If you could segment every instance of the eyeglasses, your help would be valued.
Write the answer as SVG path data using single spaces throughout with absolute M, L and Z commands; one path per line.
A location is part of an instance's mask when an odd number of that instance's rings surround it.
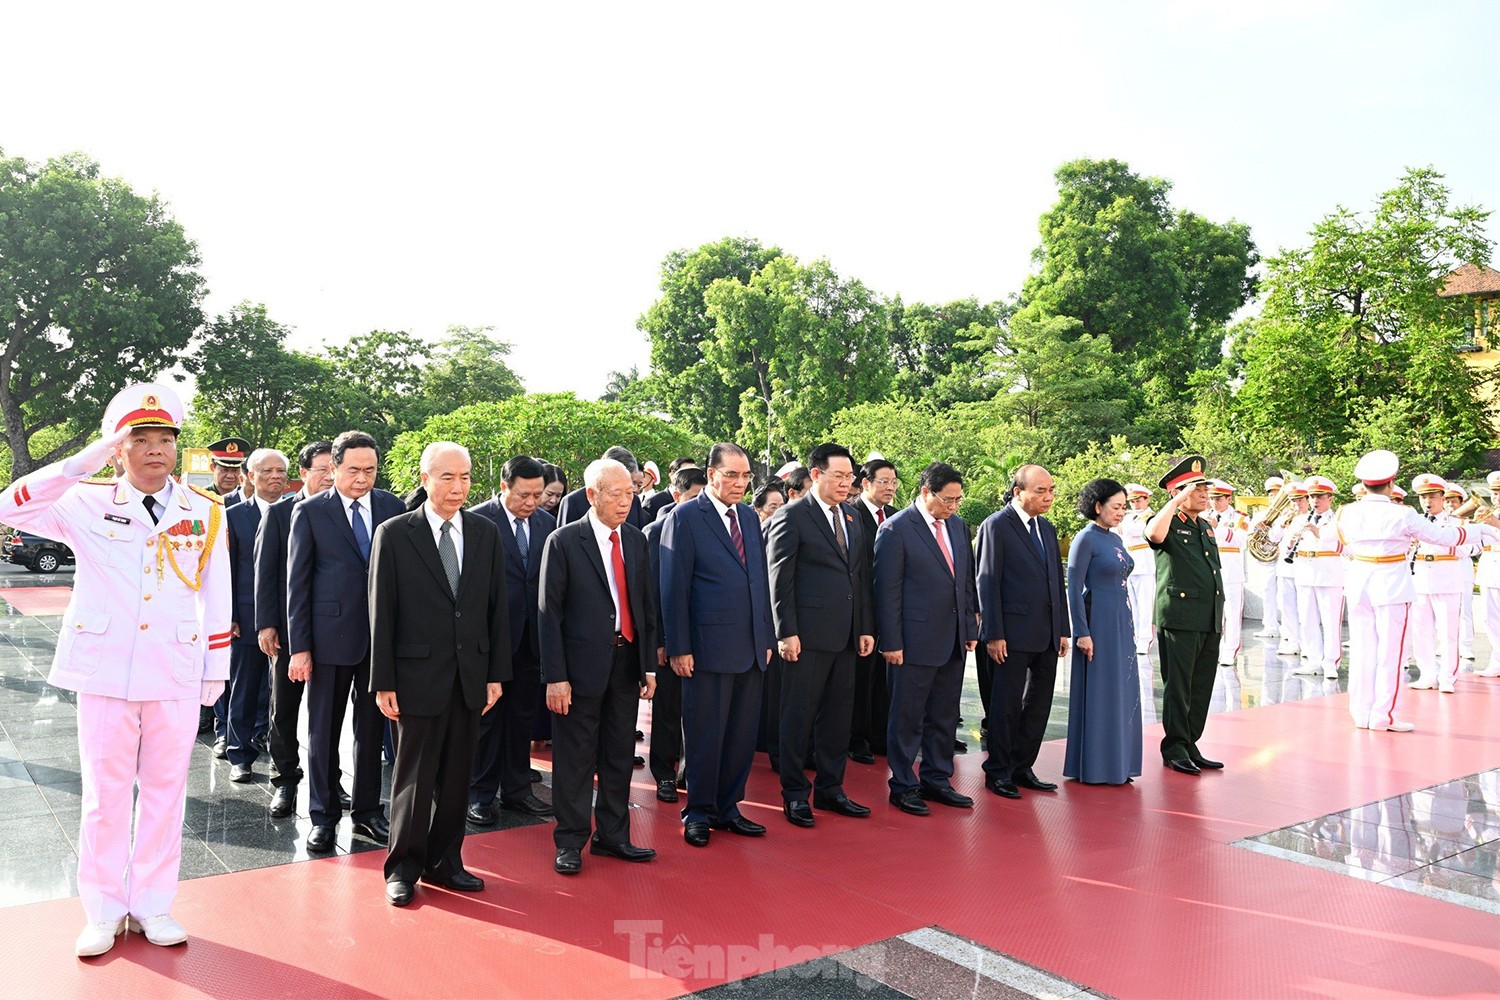
M 853 480 L 853 473 L 849 472 L 844 472 L 826 471 L 819 474 L 837 482 L 848 482 Z
M 948 507 L 956 507 L 961 503 L 964 498 L 962 494 L 954 496 L 945 496 L 940 494 L 933 496 L 937 501 Z
M 900 479 L 888 477 L 886 478 L 877 478 L 871 481 L 874 485 L 884 487 L 894 487 L 899 485 Z

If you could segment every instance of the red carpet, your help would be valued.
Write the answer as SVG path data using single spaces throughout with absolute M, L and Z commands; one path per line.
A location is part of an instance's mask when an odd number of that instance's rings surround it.
M 60 615 L 65 611 L 71 596 L 71 587 L 63 586 L 27 587 L 0 588 L 0 598 L 12 605 L 20 614 L 28 616 Z
M 1122 997 L 1462 997 L 1500 994 L 1500 917 L 1228 846 L 1239 838 L 1500 764 L 1500 683 L 1465 680 L 1456 695 L 1413 698 L 1414 735 L 1353 730 L 1342 695 L 1211 717 L 1203 749 L 1227 761 L 1228 771 L 1189 779 L 1152 766 L 1132 787 L 1094 788 L 1066 784 L 1061 793 L 1005 802 L 983 791 L 978 753 L 960 758 L 957 786 L 979 800 L 973 813 L 935 807 L 931 818 L 907 817 L 886 804 L 882 770 L 850 764 L 848 791 L 876 811 L 863 822 L 820 813 L 815 830 L 792 829 L 780 816 L 778 786 L 760 756 L 746 813 L 771 827 L 763 841 L 718 834 L 704 851 L 682 844 L 675 807 L 658 804 L 644 771 L 634 793 L 634 840 L 663 852 L 657 862 L 640 866 L 585 855 L 584 873 L 568 880 L 552 873 L 550 825 L 469 838 L 465 859 L 490 887 L 476 898 L 422 887 L 413 906 L 396 910 L 383 901 L 378 853 L 229 874 L 183 883 L 175 913 L 193 936 L 185 947 L 159 950 L 135 935 L 103 958 L 80 963 L 70 949 L 82 918 L 76 899 L 0 910 L 0 952 L 12 996 L 503 997 L 667 997 L 935 924 L 1097 990 Z M 1047 745 L 1038 770 L 1056 777 L 1063 753 L 1061 743 Z M 623 921 L 653 922 L 632 944 Z M 1147 761 L 1161 731 L 1148 726 Z

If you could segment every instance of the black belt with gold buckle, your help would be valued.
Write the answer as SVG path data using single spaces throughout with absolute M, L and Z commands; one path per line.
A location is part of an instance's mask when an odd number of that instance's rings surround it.
M 620 647 L 628 644 L 632 641 L 625 638 L 622 633 L 616 632 L 612 644 L 615 647 Z

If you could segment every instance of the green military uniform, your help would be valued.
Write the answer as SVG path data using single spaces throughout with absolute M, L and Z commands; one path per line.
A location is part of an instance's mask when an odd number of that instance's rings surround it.
M 1163 760 L 1204 760 L 1196 745 L 1204 730 L 1217 668 L 1219 638 L 1224 606 L 1224 590 L 1219 552 L 1211 527 L 1201 518 L 1178 511 L 1161 543 L 1151 542 L 1157 569 L 1154 620 L 1157 626 L 1164 687 L 1162 717 L 1165 732 L 1161 745 Z M 1190 489 L 1204 480 L 1202 456 L 1189 456 L 1160 480 L 1163 490 Z

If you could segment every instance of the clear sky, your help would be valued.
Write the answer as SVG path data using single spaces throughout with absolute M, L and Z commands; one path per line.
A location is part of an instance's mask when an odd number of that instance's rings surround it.
M 1500 3 L 1317 2 L 825 3 L 293 3 L 200 3 L 36 3 L 6 8 L 0 150 L 34 160 L 81 149 L 139 189 L 159 191 L 200 248 L 212 315 L 243 299 L 263 302 L 303 348 L 383 327 L 435 338 L 450 324 L 491 325 L 515 346 L 511 361 L 529 389 L 598 395 L 610 370 L 647 365 L 648 349 L 634 322 L 654 299 L 663 255 L 729 235 L 749 235 L 910 301 L 1005 297 L 1022 287 L 1057 165 L 1078 156 L 1113 157 L 1174 183 L 1173 203 L 1213 219 L 1246 221 L 1263 253 L 1300 243 L 1316 219 L 1340 203 L 1364 209 L 1411 164 L 1443 171 L 1458 201 L 1500 210 L 1500 141 L 1495 130 Z

